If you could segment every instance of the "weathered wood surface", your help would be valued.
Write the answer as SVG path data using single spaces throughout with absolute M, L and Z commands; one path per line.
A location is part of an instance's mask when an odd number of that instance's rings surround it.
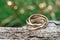
M 33 31 L 30 31 L 26 29 L 26 26 L 25 26 L 21 28 L 19 27 L 20 28 L 16 28 L 14 27 L 15 28 L 10 27 L 6 27 L 4 28 L 5 27 L 0 27 L 0 39 L 11 40 L 60 40 L 60 25 L 57 25 L 53 23 L 49 23 L 47 27 L 45 29 L 41 29 Z M 58 23 L 59 23 L 59 22 L 58 21 Z

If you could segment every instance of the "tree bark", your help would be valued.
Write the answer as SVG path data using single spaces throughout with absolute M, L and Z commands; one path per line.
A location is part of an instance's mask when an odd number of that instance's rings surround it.
M 41 29 L 33 31 L 28 30 L 26 27 L 27 26 L 21 27 L 0 27 L 0 39 L 4 39 L 8 40 L 6 39 L 13 40 L 60 40 L 60 25 L 58 25 L 52 22 L 53 23 L 49 23 L 48 25 L 45 29 Z M 58 21 L 58 23 L 59 23 L 59 22 Z

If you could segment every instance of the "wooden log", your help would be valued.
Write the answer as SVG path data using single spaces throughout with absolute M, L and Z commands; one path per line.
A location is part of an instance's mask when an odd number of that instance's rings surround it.
M 60 40 L 60 25 L 56 25 L 55 23 L 49 23 L 47 27 L 45 29 L 41 29 L 33 31 L 28 30 L 26 27 L 27 26 L 21 27 L 0 27 L 0 39 L 4 39 L 9 40 L 7 39 L 12 40 Z

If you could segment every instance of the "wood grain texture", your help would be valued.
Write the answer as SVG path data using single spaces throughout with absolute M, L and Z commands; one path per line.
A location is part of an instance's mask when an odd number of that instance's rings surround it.
M 49 23 L 47 27 L 45 29 L 41 29 L 33 31 L 29 31 L 26 27 L 27 26 L 21 27 L 17 27 L 19 28 L 16 27 L 12 27 L 14 28 L 10 27 L 0 27 L 0 39 L 15 40 L 60 40 L 60 25 L 56 25 L 53 23 Z

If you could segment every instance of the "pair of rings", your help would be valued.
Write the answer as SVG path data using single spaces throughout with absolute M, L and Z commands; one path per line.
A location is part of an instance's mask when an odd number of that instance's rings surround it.
M 45 28 L 48 24 L 48 18 L 45 16 L 41 14 L 34 14 L 30 16 L 26 21 L 28 26 L 27 25 L 27 29 L 31 30 L 35 30 Z

